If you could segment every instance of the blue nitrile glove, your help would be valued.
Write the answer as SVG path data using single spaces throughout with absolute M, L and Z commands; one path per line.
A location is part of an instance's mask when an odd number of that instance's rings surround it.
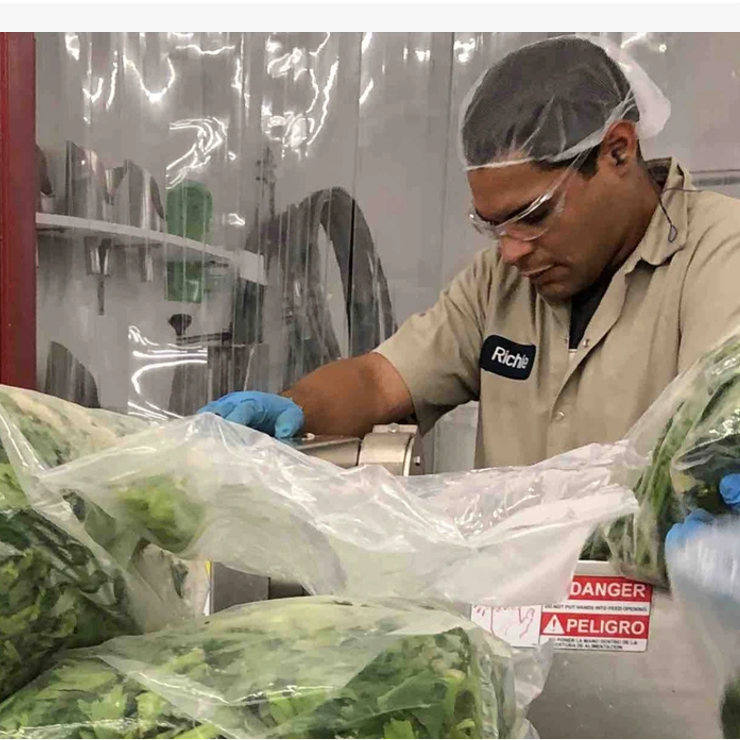
M 725 476 L 721 479 L 719 487 L 720 493 L 725 503 L 735 512 L 740 513 L 740 473 L 733 473 Z
M 211 412 L 229 421 L 244 425 L 280 439 L 292 438 L 301 432 L 305 421 L 302 409 L 290 399 L 279 395 L 254 391 L 242 391 L 231 393 L 206 405 L 198 413 Z
M 697 509 L 690 513 L 684 521 L 673 526 L 666 537 L 666 548 L 678 545 L 693 533 L 715 521 L 715 516 L 702 509 Z M 720 482 L 719 489 L 721 497 L 734 513 L 740 514 L 740 474 L 734 473 L 723 477 Z
M 704 527 L 712 524 L 715 520 L 715 516 L 702 509 L 696 509 L 687 516 L 684 521 L 674 524 L 669 531 L 665 540 L 665 546 L 666 550 L 679 546 L 683 543 L 693 534 L 699 531 Z

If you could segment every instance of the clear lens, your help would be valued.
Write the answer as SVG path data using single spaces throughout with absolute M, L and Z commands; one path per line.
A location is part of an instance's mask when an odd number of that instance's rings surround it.
M 473 225 L 479 232 L 495 239 L 499 239 L 506 236 L 521 241 L 531 241 L 541 236 L 550 228 L 561 211 L 563 206 L 563 197 L 561 193 L 560 196 L 542 201 L 532 210 L 504 224 L 496 225 L 486 221 L 479 216 L 473 207 L 470 212 L 470 218 Z
M 546 193 L 541 196 L 523 213 L 501 224 L 494 224 L 482 219 L 472 205 L 469 215 L 476 230 L 495 239 L 507 236 L 518 241 L 531 241 L 538 238 L 551 228 L 558 216 L 562 213 L 564 206 L 565 193 L 574 173 L 575 174 L 589 152 L 584 152 L 576 158 L 574 162 Z M 564 184 L 566 187 L 557 192 Z

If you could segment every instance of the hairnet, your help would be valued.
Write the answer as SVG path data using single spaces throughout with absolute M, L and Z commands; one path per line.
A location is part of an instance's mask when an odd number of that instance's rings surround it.
M 554 162 L 568 160 L 598 145 L 614 122 L 627 119 L 636 123 L 638 136 L 645 138 L 660 133 L 670 113 L 670 103 L 648 76 L 620 47 L 603 38 L 587 39 L 568 35 L 532 44 L 509 54 L 485 72 L 469 92 L 463 104 L 460 131 L 461 156 L 466 170 L 504 166 L 535 160 Z

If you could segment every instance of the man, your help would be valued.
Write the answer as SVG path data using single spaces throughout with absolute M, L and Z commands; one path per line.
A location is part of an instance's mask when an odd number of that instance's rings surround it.
M 583 444 L 619 440 L 673 378 L 740 322 L 740 201 L 693 189 L 688 175 L 677 161 L 644 162 L 637 133 L 645 115 L 621 69 L 599 46 L 577 38 L 561 38 L 528 46 L 509 55 L 488 71 L 470 96 L 461 127 L 462 148 L 473 202 L 472 221 L 497 241 L 451 282 L 431 310 L 409 318 L 396 334 L 368 355 L 332 363 L 308 375 L 282 396 L 250 392 L 231 394 L 204 409 L 283 438 L 303 432 L 360 436 L 376 425 L 415 415 L 425 432 L 448 410 L 471 400 L 480 400 L 476 466 L 527 465 Z

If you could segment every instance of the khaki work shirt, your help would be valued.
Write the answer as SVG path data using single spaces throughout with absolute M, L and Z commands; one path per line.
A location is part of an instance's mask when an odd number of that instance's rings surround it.
M 528 465 L 591 442 L 614 442 L 623 436 L 673 378 L 740 322 L 740 200 L 705 191 L 691 191 L 690 177 L 674 159 L 649 163 L 664 172 L 663 204 L 678 232 L 674 240 L 669 242 L 669 224 L 661 208 L 657 207 L 644 237 L 612 279 L 575 353 L 569 353 L 570 304 L 550 306 L 515 268 L 501 263 L 496 249 L 484 250 L 442 293 L 437 303 L 428 311 L 412 316 L 377 350 L 395 366 L 409 388 L 422 432 L 426 432 L 449 409 L 472 400 L 480 400 L 476 455 L 476 466 Z

